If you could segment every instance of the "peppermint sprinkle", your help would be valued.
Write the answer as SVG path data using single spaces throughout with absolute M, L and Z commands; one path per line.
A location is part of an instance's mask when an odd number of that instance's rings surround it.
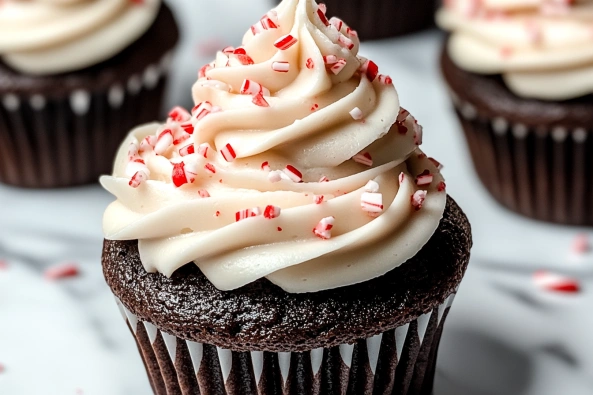
M 289 179 L 296 183 L 298 183 L 302 182 L 303 177 L 301 172 L 293 166 L 291 165 L 287 165 L 285 169 L 283 170 L 284 174 L 288 176 Z
M 245 209 L 235 213 L 236 222 L 249 218 L 254 217 L 261 215 L 261 209 L 257 207 L 256 208 L 250 209 Z
M 261 93 L 254 96 L 253 95 L 252 103 L 260 107 L 269 107 L 269 103 L 265 100 L 262 94 Z
M 355 162 L 371 167 L 373 166 L 373 162 L 371 154 L 368 152 L 363 152 L 365 153 L 360 153 L 356 155 L 352 158 Z
M 337 29 L 335 30 L 341 31 L 344 23 L 343 22 L 342 20 L 336 17 L 332 17 L 329 21 L 331 25 L 335 27 Z
M 440 170 L 444 167 L 443 166 L 440 162 L 435 159 L 431 157 L 429 157 L 428 160 L 439 170 Z
M 429 170 L 425 170 L 425 171 L 416 177 L 416 185 L 420 186 L 427 185 L 431 184 L 433 180 L 433 176 L 430 172 Z
M 231 162 L 235 160 L 237 155 L 236 154 L 231 144 L 229 143 L 228 143 L 222 148 L 221 153 L 226 162 Z
M 414 193 L 411 197 L 411 203 L 415 210 L 418 211 L 422 208 L 425 201 L 427 195 L 427 191 L 423 190 L 419 190 Z
M 198 146 L 198 154 L 202 156 L 207 159 L 208 159 L 208 154 L 210 149 L 210 145 L 207 143 L 203 143 Z
M 156 144 L 154 150 L 157 155 L 161 155 L 165 153 L 172 145 L 174 140 L 173 135 L 171 129 L 164 129 L 158 136 Z
M 338 61 L 338 57 L 334 55 L 328 55 L 323 57 L 325 65 L 333 65 L 337 63 Z
M 347 63 L 347 62 L 345 59 L 341 58 L 335 64 L 330 67 L 330 71 L 335 75 L 337 75 L 343 70 Z
M 286 50 L 290 48 L 297 43 L 298 40 L 294 37 L 292 35 L 288 34 L 278 39 L 274 44 L 275 47 L 281 50 Z
M 281 181 L 282 179 L 283 172 L 279 170 L 275 170 L 277 171 L 271 171 L 268 175 L 268 180 L 273 183 L 276 183 Z
M 339 44 L 343 47 L 348 49 L 351 50 L 353 49 L 355 45 L 353 41 L 349 38 L 345 36 L 342 34 L 341 33 L 338 39 L 338 44 Z
M 321 7 L 317 9 L 317 14 L 322 23 L 326 26 L 330 26 L 330 24 L 325 14 L 324 10 Z
M 580 283 L 575 279 L 563 276 L 559 274 L 553 273 L 546 271 L 539 271 L 534 274 L 533 280 L 536 286 L 546 291 L 571 294 L 579 293 L 581 289 Z
M 384 208 L 383 203 L 383 195 L 380 193 L 376 193 L 364 192 L 361 197 L 361 206 L 362 210 L 366 212 L 372 216 L 376 216 L 382 212 Z
M 261 164 L 261 169 L 264 171 L 271 171 L 271 168 L 268 161 L 266 161 Z
M 319 181 L 319 183 L 328 182 L 330 182 L 330 179 L 328 177 L 324 176 L 322 176 Z
M 363 64 L 359 70 L 362 73 L 366 75 L 370 82 L 373 82 L 377 77 L 379 73 L 379 69 L 377 65 L 377 64 L 370 60 L 366 60 Z
M 405 180 L 405 176 L 404 172 L 401 172 L 399 176 L 399 181 L 400 185 L 403 184 L 404 180 Z
M 437 191 L 439 192 L 442 192 L 446 190 L 446 186 L 445 182 L 441 181 L 441 183 L 440 181 L 437 187 Z
M 307 69 L 313 69 L 315 65 L 315 64 L 312 58 L 308 58 L 306 62 L 306 65 Z
M 133 188 L 138 188 L 141 184 L 147 180 L 148 180 L 148 176 L 146 172 L 144 171 L 137 171 L 132 177 L 129 182 L 129 186 Z
M 186 156 L 190 155 L 195 153 L 194 145 L 193 143 L 179 149 L 179 155 L 183 157 Z
M 362 110 L 359 109 L 361 108 L 355 107 L 354 109 L 350 111 L 350 113 L 351 117 L 355 120 L 359 120 L 363 119 L 363 114 Z
M 210 163 L 207 163 L 204 167 L 206 171 L 210 172 L 210 173 L 214 174 L 216 173 L 216 169 L 214 165 Z
M 314 199 L 315 204 L 319 204 L 318 205 L 323 203 L 325 198 L 324 195 L 316 195 L 315 194 Z
M 283 61 L 276 61 L 272 63 L 272 70 L 278 72 L 285 73 L 289 72 L 290 68 L 290 66 L 289 62 Z
M 187 121 L 191 118 L 191 116 L 189 112 L 183 108 L 179 106 L 175 106 L 169 113 L 168 116 L 171 121 L 175 122 L 179 122 L 179 123 Z
M 281 208 L 276 206 L 270 205 L 269 205 L 265 207 L 264 212 L 263 214 L 266 219 L 272 219 L 277 218 L 280 216 L 281 212 Z
M 326 240 L 331 238 L 331 231 L 334 225 L 335 221 L 335 217 L 331 216 L 322 219 L 316 226 L 313 230 L 313 233 L 318 237 L 322 239 Z
M 198 191 L 199 196 L 202 198 L 209 198 L 210 196 L 209 192 L 206 190 L 202 189 Z

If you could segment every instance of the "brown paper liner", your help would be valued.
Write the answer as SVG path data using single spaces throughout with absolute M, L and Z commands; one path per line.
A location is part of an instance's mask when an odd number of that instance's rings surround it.
M 22 96 L 14 93 L 0 94 L 0 182 L 20 187 L 43 188 L 71 186 L 95 182 L 101 174 L 109 174 L 118 147 L 131 128 L 139 124 L 154 121 L 160 114 L 169 63 L 169 54 L 158 64 L 149 65 L 143 73 L 136 74 L 104 91 L 87 91 L 78 89 L 57 97 L 36 95 Z
M 401 327 L 387 331 L 371 338 L 358 340 L 355 344 L 301 352 L 238 352 L 222 349 L 212 345 L 192 342 L 166 334 L 148 322 L 142 322 L 116 299 L 118 305 L 134 337 L 146 368 L 151 386 L 156 395 L 317 395 L 432 395 L 438 348 L 444 324 L 454 298 L 453 293 L 441 306 Z
M 525 216 L 543 221 L 573 225 L 593 225 L 593 183 L 588 182 L 592 176 L 590 163 L 593 159 L 593 142 L 590 129 L 580 128 L 569 129 L 560 125 L 552 127 L 537 127 L 511 122 L 501 117 L 495 118 L 482 116 L 471 103 L 462 101 L 453 95 L 456 111 L 462 125 L 477 174 L 485 186 L 495 199 L 506 207 Z

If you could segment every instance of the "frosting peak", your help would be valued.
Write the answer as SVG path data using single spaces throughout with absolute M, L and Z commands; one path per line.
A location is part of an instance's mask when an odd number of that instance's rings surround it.
M 203 67 L 192 90 L 196 106 L 191 112 L 174 108 L 166 125 L 150 124 L 133 131 L 120 150 L 112 177 L 102 177 L 102 185 L 118 198 L 105 212 L 104 229 L 107 239 L 137 240 L 145 269 L 169 275 L 188 262 L 194 261 L 215 286 L 226 291 L 265 277 L 289 292 L 311 292 L 358 283 L 384 274 L 414 256 L 433 234 L 442 216 L 446 200 L 445 187 L 436 163 L 418 149 L 423 131 L 411 115 L 400 108 L 397 94 L 390 78 L 380 74 L 374 62 L 358 57 L 359 42 L 356 33 L 339 19 L 326 17 L 324 7 L 311 0 L 286 0 L 247 31 L 241 47 L 221 50 L 214 62 Z
M 448 49 L 450 56 L 459 67 L 469 71 L 484 74 L 502 74 L 508 87 L 518 95 L 526 97 L 549 100 L 561 100 L 579 97 L 593 92 L 593 31 L 591 27 L 593 20 L 593 0 L 574 1 L 540 0 L 448 0 L 438 14 L 437 19 L 440 26 L 452 32 Z
M 154 22 L 160 7 L 160 0 L 145 0 L 141 1 L 121 0 L 3 0 L 0 4 L 0 55 L 5 62 L 16 69 L 31 74 L 53 74 L 67 72 L 85 68 L 109 59 L 137 40 Z

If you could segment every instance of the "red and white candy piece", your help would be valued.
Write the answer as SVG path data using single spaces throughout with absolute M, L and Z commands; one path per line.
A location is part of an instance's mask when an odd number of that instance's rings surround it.
M 162 155 L 173 145 L 174 139 L 172 130 L 170 128 L 166 128 L 158 133 L 156 144 L 154 148 L 154 152 L 158 155 Z
M 323 3 L 319 3 L 318 6 L 318 10 L 322 10 L 320 11 L 324 14 L 328 13 L 327 12 L 327 6 Z
M 403 183 L 405 179 L 405 173 L 403 172 L 402 171 L 399 175 L 398 180 L 399 178 L 399 183 L 400 185 L 403 184 Z
M 200 189 L 198 192 L 199 196 L 202 198 L 209 198 L 210 196 L 209 192 L 208 191 L 204 189 Z
M 571 248 L 572 253 L 579 255 L 581 255 L 591 251 L 591 246 L 589 241 L 589 237 L 587 234 L 583 233 L 576 236 L 572 243 Z
M 437 190 L 438 192 L 442 192 L 446 190 L 446 185 L 444 181 L 441 181 L 437 186 Z
M 261 169 L 264 171 L 269 171 L 267 172 L 271 171 L 271 168 L 268 161 L 266 161 L 261 164 Z
M 211 149 L 210 144 L 206 143 L 203 143 L 198 146 L 198 148 L 197 153 L 207 159 L 208 159 L 208 155 Z
M 169 121 L 181 123 L 187 121 L 191 118 L 191 114 L 185 109 L 179 106 L 176 106 L 168 113 Z
M 192 122 L 184 122 L 179 125 L 180 127 L 186 134 L 191 135 L 194 133 L 195 128 Z
M 265 100 L 264 96 L 260 93 L 261 94 L 254 95 L 252 99 L 252 103 L 260 107 L 268 107 L 270 106 L 268 102 Z
M 422 208 L 425 201 L 427 195 L 427 191 L 423 190 L 419 190 L 414 193 L 411 197 L 411 203 L 415 210 L 418 211 Z
M 371 154 L 368 152 L 364 152 L 356 155 L 352 158 L 355 162 L 371 167 L 373 166 L 373 160 Z
M 319 204 L 318 205 L 323 203 L 325 199 L 325 196 L 323 195 L 314 195 L 314 200 L 315 204 Z
M 180 187 L 183 185 L 194 182 L 197 175 L 197 171 L 194 166 L 188 163 L 182 162 L 177 163 L 173 163 L 172 178 L 173 183 L 176 187 Z
M 255 35 L 259 34 L 267 30 L 273 29 L 277 29 L 279 26 L 279 22 L 276 10 L 275 12 L 273 9 L 260 19 L 260 21 L 251 27 L 251 32 Z
M 335 217 L 331 216 L 322 219 L 316 226 L 313 230 L 313 233 L 318 237 L 326 240 L 331 238 L 331 231 L 334 225 L 335 221 Z
M 533 280 L 536 286 L 547 291 L 563 293 L 578 293 L 581 289 L 580 283 L 575 279 L 558 274 L 546 271 L 539 271 L 534 273 Z
M 431 157 L 429 157 L 428 160 L 439 170 L 440 170 L 444 167 L 443 166 L 440 162 L 435 159 Z
M 313 69 L 315 67 L 315 63 L 313 59 L 312 58 L 308 58 L 306 62 L 306 65 L 307 69 Z
M 335 64 L 334 64 L 330 67 L 330 71 L 335 75 L 337 75 L 343 70 L 347 63 L 346 59 L 341 58 L 337 60 Z
M 329 23 L 337 29 L 335 30 L 341 31 L 344 24 L 344 23 L 341 19 L 336 17 L 332 17 L 331 19 L 330 17 Z
M 266 206 L 264 210 L 263 215 L 266 219 L 271 219 L 278 218 L 281 214 L 281 208 L 277 206 L 269 205 L 267 206 Z
M 328 56 L 323 56 L 324 62 L 325 64 L 329 66 L 333 65 L 337 63 L 339 59 L 337 56 L 333 55 L 326 55 Z
M 317 14 L 321 21 L 325 26 L 330 26 L 330 23 L 327 18 L 325 12 L 325 4 L 324 7 L 319 7 L 317 11 Z
M 208 71 L 212 70 L 214 68 L 214 64 L 213 66 L 212 62 L 201 67 L 198 73 L 198 79 L 202 79 L 207 77 L 206 75 Z
M 423 172 L 416 177 L 416 185 L 420 186 L 427 185 L 431 184 L 433 181 L 433 176 L 428 169 Z
M 204 167 L 205 170 L 210 173 L 214 174 L 216 173 L 216 169 L 214 165 L 211 163 L 207 163 Z
M 65 263 L 61 264 L 55 265 L 45 270 L 44 277 L 48 280 L 57 280 L 77 276 L 79 273 L 79 268 L 77 264 L 71 263 Z
M 230 143 L 227 143 L 221 150 L 220 152 L 223 157 L 227 162 L 231 162 L 235 160 L 237 155 L 234 149 Z
M 128 158 L 130 161 L 138 157 L 139 153 L 139 148 L 137 143 L 135 142 L 131 142 L 129 146 L 128 153 Z
M 274 171 L 270 171 L 268 175 L 268 180 L 273 183 L 275 183 L 280 182 L 283 178 L 284 173 L 280 170 L 276 170 Z
M 190 144 L 185 146 L 179 149 L 179 155 L 183 157 L 186 156 L 190 155 L 195 153 L 195 147 L 193 143 Z
M 370 60 L 366 60 L 362 65 L 359 70 L 362 74 L 366 75 L 370 82 L 373 82 L 377 77 L 379 73 L 379 69 L 377 65 L 377 64 Z
M 240 94 L 247 95 L 258 95 L 260 94 L 266 96 L 270 96 L 270 91 L 264 87 L 260 84 L 254 81 L 246 79 L 243 83 L 240 90 Z
M 384 208 L 383 203 L 383 195 L 380 193 L 364 192 L 361 197 L 361 206 L 362 210 L 366 212 L 372 216 L 376 216 L 382 212 Z
M 360 120 L 364 118 L 364 116 L 362 110 L 358 107 L 356 107 L 349 112 L 351 113 L 349 113 L 354 120 Z
M 410 116 L 410 112 L 404 108 L 402 107 L 399 112 L 396 122 L 401 123 L 405 122 L 408 117 Z
M 373 193 L 377 193 L 379 190 L 379 185 L 376 181 L 372 180 L 369 180 L 367 184 L 365 185 L 364 189 L 366 192 Z
M 198 121 L 202 119 L 211 113 L 213 109 L 213 107 L 211 103 L 207 101 L 205 101 L 195 106 L 192 110 L 192 119 L 196 121 Z
M 257 207 L 250 209 L 246 209 L 236 212 L 235 216 L 236 220 L 236 222 L 249 218 L 254 217 L 261 215 L 261 209 L 258 207 Z
M 415 119 L 414 124 L 414 141 L 417 146 L 422 145 L 423 141 L 423 128 Z
M 274 44 L 275 47 L 281 50 L 287 50 L 297 43 L 298 42 L 297 38 L 293 37 L 293 36 L 289 34 L 279 38 Z
M 290 70 L 290 63 L 286 61 L 276 61 L 272 63 L 272 70 L 277 72 L 284 73 L 288 73 Z
M 387 75 L 379 74 L 378 79 L 380 82 L 386 85 L 392 85 L 393 83 L 393 81 L 391 77 Z
M 348 49 L 351 50 L 355 47 L 354 41 L 342 34 L 340 34 L 340 35 L 338 38 L 338 44 L 339 44 L 343 47 Z
M 126 167 L 126 174 L 131 177 L 132 176 L 136 174 L 137 172 L 142 171 L 148 174 L 149 174 L 149 171 L 147 166 L 144 160 L 141 158 L 136 157 L 132 160 L 129 161 Z
M 293 166 L 291 165 L 287 165 L 283 171 L 284 174 L 291 180 L 296 183 L 299 183 L 303 181 L 303 177 L 301 172 Z
M 319 181 L 319 183 L 328 182 L 330 182 L 330 179 L 326 176 L 322 176 Z
M 154 148 L 157 142 L 157 136 L 153 135 L 149 135 L 144 138 L 141 142 L 138 151 L 139 155 L 142 155 L 147 154 L 154 151 Z

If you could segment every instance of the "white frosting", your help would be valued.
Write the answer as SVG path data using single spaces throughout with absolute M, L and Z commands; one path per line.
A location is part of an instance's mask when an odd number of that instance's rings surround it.
M 152 25 L 160 8 L 160 0 L 145 0 L 138 2 L 127 0 L 4 0 L 0 8 L 0 55 L 7 64 L 22 72 L 41 75 L 68 72 L 91 66 L 113 57 L 135 41 Z
M 579 97 L 593 92 L 593 0 L 582 0 L 577 2 L 544 0 L 449 0 L 436 16 L 441 27 L 452 32 L 448 47 L 449 55 L 458 66 L 468 71 L 483 74 L 502 74 L 509 88 L 519 96 L 548 100 L 561 100 Z
M 207 101 L 222 109 L 194 122 L 195 130 L 190 139 L 157 155 L 142 154 L 149 179 L 136 188 L 130 187 L 128 150 L 131 142 L 137 145 L 146 137 L 157 135 L 165 128 L 157 124 L 146 125 L 133 131 L 121 147 L 111 176 L 101 178 L 102 185 L 118 199 L 107 208 L 104 219 L 104 233 L 109 240 L 138 240 L 141 260 L 148 271 L 158 271 L 168 276 L 188 262 L 194 261 L 213 284 L 221 290 L 232 290 L 264 277 L 291 293 L 312 292 L 363 282 L 384 274 L 412 258 L 430 238 L 438 226 L 447 201 L 438 169 L 417 147 L 420 131 L 412 116 L 397 124 L 399 101 L 393 85 L 380 78 L 370 82 L 366 75 L 359 73 L 358 39 L 352 34 L 353 47 L 350 51 L 338 43 L 341 34 L 348 34 L 345 24 L 340 34 L 335 27 L 324 25 L 317 14 L 317 6 L 313 0 L 286 0 L 277 7 L 279 28 L 255 35 L 246 33 L 243 47 L 255 64 L 242 66 L 221 52 L 213 66 L 193 87 L 195 104 Z M 377 183 L 384 207 L 382 213 L 374 217 L 361 209 L 361 198 L 370 179 Z M 264 97 L 270 107 L 255 106 L 252 96 L 238 94 L 245 79 L 258 82 L 271 92 Z M 273 219 L 257 216 L 236 222 L 235 214 L 241 210 L 269 206 L 281 207 L 281 215 Z M 172 180 L 173 164 L 181 161 L 195 170 L 195 180 L 176 189 Z M 302 172 L 304 182 L 298 183 L 281 176 L 273 183 L 269 177 L 291 164 Z M 311 231 L 323 218 L 335 217 L 330 239 L 324 241 Z M 338 75 L 326 70 L 322 56 L 334 55 L 347 61 Z M 276 49 L 272 43 L 289 33 L 299 40 L 286 51 Z M 421 210 L 415 211 L 411 197 L 421 189 L 429 192 Z M 428 185 L 417 186 L 414 178 L 427 169 L 434 178 Z M 371 167 L 351 159 L 361 152 L 371 153 L 373 162 Z M 221 152 L 228 143 L 234 148 L 236 160 L 227 163 Z M 272 69 L 273 62 L 289 62 L 289 72 L 280 73 Z M 204 142 L 214 147 L 206 158 L 197 153 L 197 147 Z M 180 157 L 179 148 L 194 142 L 196 153 Z M 350 114 L 355 107 L 361 110 L 364 119 L 356 120 Z M 216 173 L 206 172 L 205 165 L 214 165 Z M 169 121 L 168 126 L 178 133 L 179 126 Z M 200 198 L 200 190 L 208 191 L 210 197 Z M 268 162 L 270 169 L 261 170 L 262 162 Z M 315 197 L 321 195 L 324 203 L 316 204 Z M 330 182 L 319 182 L 322 176 L 329 178 Z

